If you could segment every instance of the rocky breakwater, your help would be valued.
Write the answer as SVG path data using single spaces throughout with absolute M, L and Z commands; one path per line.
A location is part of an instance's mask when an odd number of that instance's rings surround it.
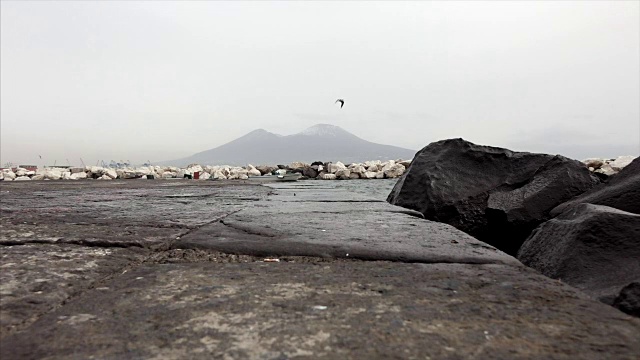
M 578 288 L 590 296 L 632 315 L 640 316 L 640 158 L 623 157 L 610 161 L 591 159 L 581 162 L 556 155 L 523 153 L 492 147 L 476 145 L 461 139 L 434 142 L 418 152 L 407 172 L 402 176 L 387 199 L 390 203 L 419 211 L 428 219 L 450 224 L 504 251 L 517 256 L 521 262 L 554 279 L 558 279 Z
M 117 168 L 94 166 L 67 168 L 47 168 L 31 171 L 21 168 L 13 169 L 5 169 L 0 172 L 0 180 L 11 181 L 34 180 L 69 180 L 92 179 L 102 180 L 151 178 L 158 179 L 192 178 L 197 173 L 200 180 L 246 180 L 251 177 L 257 177 L 274 173 L 283 174 L 289 172 L 300 173 L 304 179 L 335 180 L 396 178 L 401 176 L 410 164 L 408 160 L 391 160 L 383 162 L 378 160 L 361 163 L 354 163 L 346 165 L 339 161 L 335 163 L 329 162 L 317 162 L 310 164 L 295 162 L 289 165 L 266 165 L 254 166 L 250 164 L 244 167 L 221 165 L 212 166 L 208 165 L 192 164 L 183 168 L 171 166 L 152 166 Z
M 578 161 L 555 155 L 515 152 L 507 149 L 477 145 L 462 139 L 450 139 L 430 144 L 418 152 L 407 172 L 399 180 L 387 200 L 393 204 L 419 211 L 428 219 L 450 224 L 514 256 L 520 246 L 534 228 L 551 217 L 549 213 L 553 208 L 600 183 L 599 178 L 591 173 L 585 165 Z
M 558 216 L 544 223 L 525 241 L 518 254 L 518 260 L 552 278 L 561 280 L 580 289 L 595 298 L 607 304 L 612 305 L 629 314 L 640 317 L 640 158 L 636 158 L 616 175 L 611 176 L 608 181 L 573 199 L 556 207 L 550 214 Z

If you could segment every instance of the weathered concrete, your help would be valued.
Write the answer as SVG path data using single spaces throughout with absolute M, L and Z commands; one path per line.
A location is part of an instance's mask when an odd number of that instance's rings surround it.
M 330 189 L 316 182 L 316 186 L 304 183 L 269 185 L 277 190 L 267 201 L 260 202 L 253 207 L 231 215 L 219 222 L 204 226 L 173 243 L 173 248 L 195 248 L 262 256 L 295 255 L 330 257 L 348 257 L 360 259 L 434 263 L 502 263 L 519 264 L 515 259 L 449 225 L 425 220 L 421 218 L 419 213 L 397 207 L 361 194 L 351 194 L 334 188 Z
M 112 276 L 126 270 L 131 263 L 142 260 L 145 252 L 141 249 L 85 247 L 69 245 L 29 244 L 22 246 L 2 247 L 0 255 L 0 341 L 7 344 L 2 338 L 8 334 L 25 328 L 43 314 L 58 307 L 70 298 L 88 289 L 98 280 Z
M 87 358 L 98 353 L 100 358 L 202 358 L 292 358 L 298 356 L 312 358 L 477 358 L 508 359 L 521 358 L 570 359 L 579 354 L 581 359 L 601 359 L 604 353 L 610 358 L 631 359 L 640 352 L 640 325 L 615 309 L 594 302 L 571 288 L 529 271 L 513 271 L 513 267 L 504 265 L 418 264 L 349 261 L 311 264 L 258 262 L 217 264 L 201 263 L 142 266 L 82 295 L 36 322 L 28 332 L 7 338 L 12 347 L 3 347 L 0 354 L 20 358 L 62 358 L 72 354 L 74 358 Z
M 446 225 L 430 222 L 385 203 L 373 192 L 352 188 L 315 182 L 276 184 L 271 188 L 233 182 L 137 181 L 43 183 L 33 182 L 0 184 L 2 218 L 1 256 L 2 326 L 0 330 L 0 359 L 144 358 L 499 358 L 587 359 L 634 359 L 640 355 L 640 321 L 594 300 L 568 286 L 535 273 L 507 255 Z M 112 199 L 125 197 L 111 203 L 107 212 L 103 203 L 83 199 Z M 277 256 L 280 262 L 263 262 L 264 256 Z M 179 206 L 170 200 L 182 195 Z

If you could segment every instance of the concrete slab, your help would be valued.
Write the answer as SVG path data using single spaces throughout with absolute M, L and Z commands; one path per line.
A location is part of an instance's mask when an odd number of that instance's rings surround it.
M 53 312 L 43 317 L 26 332 L 6 339 L 0 350 L 1 358 L 83 359 L 93 357 L 112 359 L 138 358 L 159 359 L 199 359 L 222 358 L 264 359 L 312 358 L 316 359 L 357 358 L 457 359 L 465 358 L 492 359 L 603 359 L 636 359 L 640 352 L 640 321 L 590 299 L 571 288 L 525 269 L 502 265 L 422 264 L 347 261 L 308 263 L 282 262 L 217 263 L 213 262 L 141 266 L 96 289 L 85 293 Z
M 1 339 L 9 334 L 26 328 L 41 315 L 58 307 L 72 297 L 85 291 L 101 280 L 125 270 L 130 263 L 142 260 L 147 251 L 136 248 L 127 249 L 121 248 L 105 248 L 68 245 L 29 244 L 21 246 L 3 246 L 0 250 L 0 342 L 7 344 Z
M 517 260 L 449 225 L 425 220 L 414 216 L 413 212 L 386 203 L 364 194 L 353 193 L 339 187 L 330 188 L 320 182 L 311 182 L 320 185 L 299 185 L 292 183 L 268 185 L 276 190 L 267 199 L 258 202 L 252 207 L 226 217 L 220 222 L 207 225 L 191 232 L 172 244 L 172 248 L 186 248 L 203 249 L 260 256 L 310 256 L 434 263 L 499 263 L 519 265 Z
M 426 221 L 384 202 L 373 182 L 343 186 L 338 182 L 304 182 L 268 187 L 245 185 L 240 182 L 133 180 L 129 181 L 33 182 L 1 184 L 0 250 L 1 332 L 0 359 L 244 358 L 456 358 L 633 359 L 640 357 L 640 321 L 591 299 L 571 287 L 534 273 L 512 258 L 447 225 Z M 263 262 L 265 256 L 277 256 L 280 262 Z

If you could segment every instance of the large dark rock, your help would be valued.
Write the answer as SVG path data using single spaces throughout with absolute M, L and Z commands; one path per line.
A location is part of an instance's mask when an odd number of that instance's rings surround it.
M 311 166 L 305 166 L 303 170 L 303 175 L 309 178 L 314 178 L 318 176 L 318 171 Z
M 518 260 L 552 278 L 561 280 L 608 304 L 612 304 L 622 288 L 635 281 L 640 281 L 640 215 L 635 214 L 604 206 L 588 204 L 580 204 L 569 209 L 557 217 L 541 225 L 523 244 L 518 254 Z
M 260 171 L 261 175 L 270 174 L 272 171 L 277 170 L 278 170 L 278 167 L 271 166 L 265 165 L 259 165 L 261 166 L 256 166 L 256 169 Z
M 633 316 L 640 317 L 640 282 L 633 282 L 625 287 L 621 290 L 619 295 L 614 301 L 613 306 L 626 313 Z
M 430 144 L 417 153 L 408 169 L 400 179 L 386 200 L 392 204 L 420 211 L 428 219 L 448 223 L 510 254 L 514 254 L 528 235 L 536 226 L 550 218 L 549 211 L 556 206 L 589 189 L 599 182 L 582 163 L 558 155 L 536 154 L 524 152 L 514 152 L 507 149 L 476 145 L 462 139 L 450 139 Z
M 640 214 L 640 156 L 627 165 L 618 174 L 611 176 L 607 182 L 599 185 L 579 196 L 554 208 L 551 212 L 553 216 L 558 215 L 563 212 L 568 208 L 581 203 L 588 203 L 608 206 L 629 212 Z

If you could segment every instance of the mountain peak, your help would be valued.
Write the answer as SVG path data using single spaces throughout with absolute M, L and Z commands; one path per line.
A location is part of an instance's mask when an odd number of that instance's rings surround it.
M 282 135 L 275 134 L 263 129 L 257 129 L 250 132 L 243 136 L 244 137 L 256 138 L 263 137 L 267 137 L 280 136 Z
M 345 130 L 337 126 L 329 124 L 316 124 L 306 129 L 299 133 L 300 135 L 315 136 L 335 136 L 345 134 L 350 134 Z

